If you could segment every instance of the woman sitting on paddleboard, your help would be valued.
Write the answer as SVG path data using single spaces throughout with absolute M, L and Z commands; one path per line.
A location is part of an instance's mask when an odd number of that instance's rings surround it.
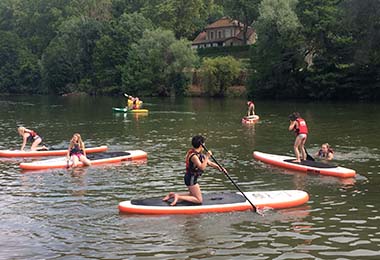
M 306 161 L 307 155 L 306 151 L 304 147 L 304 146 L 306 142 L 308 133 L 308 130 L 306 122 L 300 115 L 297 111 L 288 116 L 290 120 L 289 131 L 294 131 L 296 135 L 296 138 L 294 144 L 294 150 L 296 157 L 295 163 L 296 162 L 301 162 L 301 159 Z
M 34 131 L 21 126 L 21 127 L 18 128 L 18 132 L 21 137 L 22 135 L 23 141 L 20 151 L 24 151 L 27 141 L 32 143 L 31 147 L 31 151 L 42 150 L 47 150 L 47 147 L 43 146 L 41 147 L 37 146 L 42 142 L 42 138 Z
M 72 162 L 72 167 L 77 167 L 80 161 L 81 162 L 85 165 L 90 166 L 91 165 L 91 161 L 86 157 L 85 147 L 81 137 L 79 133 L 75 133 L 72 138 L 70 142 L 67 154 L 68 168 L 69 166 L 69 160 L 73 161 Z
M 334 151 L 333 151 L 328 143 L 324 143 L 323 145 L 322 143 L 321 149 L 314 155 L 322 159 L 328 160 L 332 160 L 334 156 Z
M 210 161 L 209 159 L 213 153 L 209 150 L 205 155 L 201 153 L 204 149 L 202 145 L 204 145 L 205 139 L 203 136 L 197 135 L 192 138 L 192 144 L 193 148 L 188 151 L 185 158 L 186 166 L 186 172 L 184 178 L 185 185 L 188 187 L 189 193 L 177 194 L 171 191 L 162 201 L 167 201 L 173 197 L 173 201 L 169 205 L 174 206 L 179 201 L 188 201 L 196 204 L 200 204 L 203 202 L 201 190 L 199 185 L 197 182 L 198 177 L 201 176 L 205 169 L 208 165 L 220 171 L 222 171 L 217 164 Z

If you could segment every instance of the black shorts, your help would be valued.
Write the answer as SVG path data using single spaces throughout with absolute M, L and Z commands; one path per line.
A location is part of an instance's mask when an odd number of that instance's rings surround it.
M 27 142 L 32 143 L 39 138 L 43 139 L 38 135 L 32 136 L 31 135 L 27 138 Z
M 197 184 L 198 175 L 185 174 L 184 177 L 184 182 L 186 186 L 192 186 L 196 184 Z

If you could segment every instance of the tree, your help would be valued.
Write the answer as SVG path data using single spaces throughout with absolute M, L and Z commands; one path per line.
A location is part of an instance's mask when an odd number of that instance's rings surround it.
M 94 63 L 97 91 L 104 93 L 118 93 L 122 91 L 121 86 L 122 86 L 121 73 L 120 69 L 127 62 L 128 56 L 128 52 L 132 44 L 137 42 L 142 36 L 145 30 L 150 30 L 154 27 L 149 20 L 145 18 L 140 14 L 136 13 L 130 14 L 125 13 L 117 19 L 112 21 L 108 24 L 107 28 L 101 37 L 96 43 L 96 46 L 94 52 Z
M 67 7 L 69 0 L 58 0 L 54 1 L 46 0 L 32 0 L 28 1 L 16 0 L 4 0 L 0 2 L 0 28 L 16 33 L 20 38 L 24 40 L 29 49 L 40 58 L 44 49 L 46 48 L 50 41 L 55 37 L 58 25 L 67 17 L 66 7 Z
M 146 2 L 148 3 L 141 9 L 141 11 L 145 17 L 149 17 L 155 25 L 173 31 L 177 39 L 184 38 L 188 39 L 193 38 L 195 33 L 200 31 L 206 24 L 207 19 L 217 8 L 213 0 L 154 0 Z
M 295 12 L 295 8 L 297 4 L 297 0 L 263 0 L 260 5 L 260 16 L 256 25 L 258 35 L 258 39 L 254 48 L 252 48 L 251 63 L 252 76 L 251 77 L 251 88 L 250 95 L 270 97 L 293 97 L 301 93 L 297 93 L 297 87 L 300 74 L 304 65 L 302 45 L 303 47 L 303 38 L 300 32 L 302 27 Z
M 185 68 L 191 68 L 196 60 L 196 55 L 190 46 L 190 42 L 186 40 L 176 40 L 174 34 L 167 30 L 158 29 L 151 31 L 145 31 L 142 38 L 136 43 L 132 45 L 128 55 L 128 61 L 122 68 L 122 76 L 123 84 L 126 93 L 135 93 L 132 95 L 150 94 L 164 96 L 177 94 L 181 94 L 188 82 L 189 77 L 185 72 Z
M 37 57 L 30 52 L 24 43 L 15 33 L 0 31 L 0 91 L 10 93 L 36 93 L 41 92 L 39 88 L 40 84 L 40 69 Z
M 237 79 L 241 70 L 241 63 L 237 60 L 230 56 L 226 56 L 227 57 L 205 58 L 203 61 L 200 69 L 202 77 L 202 83 L 203 87 L 208 95 L 213 96 L 217 96 L 221 97 L 225 96 L 226 91 L 228 87 L 232 85 L 233 80 Z
M 305 71 L 305 76 L 304 89 L 309 98 L 318 99 L 326 98 L 331 99 L 338 99 L 342 97 L 346 98 L 351 95 L 353 89 L 349 89 L 342 87 L 350 69 L 354 64 L 352 60 L 354 49 L 354 41 L 352 29 L 344 20 L 345 13 L 341 0 L 323 0 L 318 2 L 307 0 L 299 3 L 297 10 L 300 20 L 303 25 L 302 32 L 305 38 L 305 44 L 304 46 L 305 54 L 308 60 L 308 65 Z
M 93 92 L 94 81 L 93 54 L 96 42 L 99 38 L 101 33 L 102 24 L 92 19 L 84 18 L 71 18 L 60 26 L 60 31 L 56 38 L 51 42 L 45 51 L 42 58 L 43 80 L 45 86 L 52 93 L 60 93 L 70 91 L 82 91 Z M 58 77 L 62 74 L 62 78 Z
M 254 21 L 258 20 L 259 12 L 259 5 L 261 1 L 262 0 L 224 0 L 225 12 L 225 14 L 227 14 L 233 18 L 238 20 L 242 22 L 244 26 L 243 27 L 243 33 L 244 31 L 243 38 L 244 44 L 246 44 L 248 39 L 247 38 L 248 27 L 252 25 Z

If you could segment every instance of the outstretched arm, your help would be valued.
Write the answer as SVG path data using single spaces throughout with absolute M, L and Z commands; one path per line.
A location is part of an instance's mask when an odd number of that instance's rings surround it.
M 29 134 L 25 134 L 21 137 L 23 137 L 23 142 L 20 150 L 23 151 L 24 151 L 24 149 L 26 145 L 27 139 L 27 135 Z
M 217 165 L 216 163 L 209 161 L 208 164 L 210 166 L 220 171 L 221 172 L 225 172 L 223 171 L 227 172 L 227 171 L 223 166 L 222 168 Z

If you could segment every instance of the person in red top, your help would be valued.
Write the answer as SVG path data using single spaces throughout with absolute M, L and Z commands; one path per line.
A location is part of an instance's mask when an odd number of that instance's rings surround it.
M 248 107 L 248 111 L 247 116 L 248 117 L 255 115 L 254 108 L 255 110 L 255 106 L 253 101 L 248 101 L 247 103 Z
M 184 182 L 188 189 L 189 193 L 178 194 L 171 191 L 162 201 L 167 201 L 173 197 L 173 201 L 169 204 L 174 207 L 178 201 L 188 201 L 197 204 L 202 204 L 203 200 L 201 190 L 199 184 L 197 183 L 198 177 L 200 177 L 207 166 L 210 166 L 221 171 L 223 170 L 215 163 L 210 161 L 209 159 L 212 155 L 211 151 L 207 151 L 206 155 L 202 154 L 205 139 L 202 135 L 197 135 L 192 138 L 192 144 L 193 148 L 188 151 L 185 158 L 186 166 L 186 171 L 184 177 Z
M 294 144 L 294 150 L 296 157 L 295 163 L 296 162 L 301 162 L 301 159 L 306 161 L 307 155 L 307 154 L 304 146 L 306 142 L 308 133 L 308 128 L 306 122 L 300 115 L 298 112 L 293 112 L 289 117 L 290 120 L 289 131 L 294 131 L 296 135 L 296 138 Z

